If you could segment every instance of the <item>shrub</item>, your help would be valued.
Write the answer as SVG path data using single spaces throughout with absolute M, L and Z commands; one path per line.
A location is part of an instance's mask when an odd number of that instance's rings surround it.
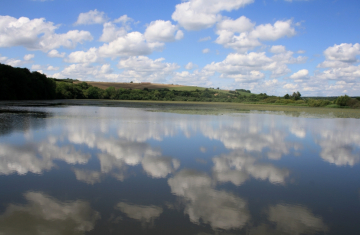
M 276 103 L 287 104 L 291 103 L 295 103 L 295 101 L 290 99 L 280 99 L 275 102 Z
M 269 103 L 274 103 L 278 100 L 280 100 L 276 97 L 269 97 L 267 98 L 262 100 L 262 102 Z
M 328 100 L 321 100 L 309 99 L 307 102 L 310 107 L 323 107 L 328 105 L 332 103 Z
M 341 106 L 346 106 L 347 102 L 351 99 L 349 96 L 345 95 L 346 96 L 341 96 L 336 99 L 335 104 L 337 104 Z
M 346 102 L 346 105 L 351 107 L 354 108 L 358 108 L 360 107 L 360 103 L 357 99 L 351 98 Z
M 294 102 L 297 104 L 303 104 L 307 103 L 303 100 L 298 100 Z

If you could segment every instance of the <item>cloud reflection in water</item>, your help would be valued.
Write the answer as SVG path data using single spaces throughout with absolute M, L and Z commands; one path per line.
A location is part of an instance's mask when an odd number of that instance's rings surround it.
M 160 207 L 152 205 L 150 206 L 136 205 L 130 204 L 123 202 L 121 202 L 117 204 L 115 208 L 121 211 L 127 215 L 128 217 L 133 219 L 138 220 L 143 223 L 147 223 L 149 224 L 153 223 L 156 218 L 160 216 L 160 215 L 163 211 L 164 210 Z
M 231 193 L 224 191 L 215 190 L 211 179 L 207 174 L 197 171 L 185 169 L 179 172 L 173 177 L 168 180 L 169 185 L 172 193 L 183 198 L 185 202 L 185 213 L 189 215 L 190 221 L 199 224 L 201 220 L 204 223 L 208 224 L 215 229 L 239 229 L 243 227 L 249 219 L 250 217 L 247 207 L 247 202 Z
M 289 176 L 289 170 L 285 168 L 279 168 L 269 163 L 259 163 L 256 158 L 249 154 L 245 153 L 241 151 L 235 151 L 229 154 L 224 154 L 219 157 L 213 158 L 214 165 L 213 170 L 214 175 L 217 181 L 221 182 L 225 182 L 229 181 L 238 186 L 248 179 L 250 176 L 256 179 L 265 180 L 269 180 L 269 182 L 276 184 L 281 184 L 285 183 L 285 179 Z
M 61 202 L 41 192 L 28 192 L 24 195 L 29 204 L 21 205 L 10 204 L 2 215 L 0 215 L 0 234 L 13 235 L 17 235 L 58 234 L 70 235 L 75 234 L 82 234 L 93 229 L 96 221 L 100 218 L 99 213 L 93 210 L 87 202 L 79 200 L 71 202 Z

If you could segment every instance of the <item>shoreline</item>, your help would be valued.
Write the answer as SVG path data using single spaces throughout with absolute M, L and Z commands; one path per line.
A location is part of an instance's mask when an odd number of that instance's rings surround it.
M 14 101 L 0 101 L 0 110 L 5 106 L 36 107 L 48 107 L 71 106 L 94 106 L 117 107 L 124 107 L 143 108 L 149 111 L 162 112 L 167 112 L 187 114 L 212 115 L 218 115 L 236 113 L 261 112 L 267 112 L 275 114 L 297 116 L 295 117 L 334 118 L 360 118 L 360 109 L 342 108 L 335 108 L 317 107 L 301 106 L 266 104 L 229 103 L 227 102 L 207 102 L 175 101 L 121 100 L 111 100 L 105 99 L 101 100 L 97 99 L 63 99 L 59 100 L 36 100 Z

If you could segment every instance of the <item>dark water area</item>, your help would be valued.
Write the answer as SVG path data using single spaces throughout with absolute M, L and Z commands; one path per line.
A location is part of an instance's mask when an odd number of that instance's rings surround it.
M 66 103 L 0 103 L 0 235 L 31 234 L 240 234 L 360 234 L 360 119 L 323 117 L 319 118 L 284 115 L 278 113 L 253 111 L 205 115 L 168 112 L 170 107 L 148 103 L 103 103 L 98 101 L 95 105 L 77 105 Z M 186 105 L 178 105 L 181 109 L 186 111 Z

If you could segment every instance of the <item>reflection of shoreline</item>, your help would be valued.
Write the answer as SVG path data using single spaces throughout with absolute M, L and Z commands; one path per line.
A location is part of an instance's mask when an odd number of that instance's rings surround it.
M 18 108 L 10 109 L 2 109 L 0 106 L 0 136 L 9 134 L 15 132 L 19 131 L 23 132 L 27 132 L 30 130 L 38 129 L 44 127 L 46 124 L 46 119 L 51 117 L 52 113 L 39 111 L 34 111 L 26 109 L 16 109 Z

